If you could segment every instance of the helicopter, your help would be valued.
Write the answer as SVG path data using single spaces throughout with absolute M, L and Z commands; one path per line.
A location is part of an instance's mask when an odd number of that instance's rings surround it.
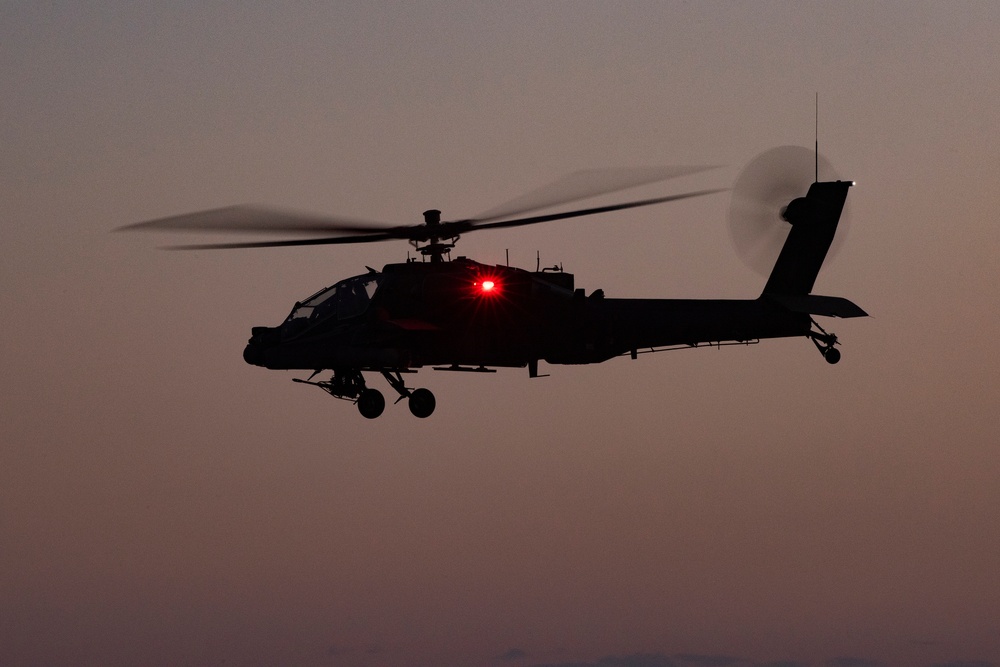
M 185 250 L 267 248 L 406 240 L 419 256 L 338 281 L 297 302 L 278 326 L 254 326 L 242 356 L 246 363 L 269 369 L 312 371 L 308 378 L 293 381 L 318 387 L 331 396 L 354 403 L 362 416 L 373 420 L 385 412 L 385 396 L 369 384 L 364 374 L 380 374 L 414 416 L 427 419 L 435 410 L 436 400 L 430 389 L 409 387 L 403 377 L 427 366 L 439 371 L 495 373 L 498 368 L 527 368 L 530 379 L 540 377 L 539 364 L 597 364 L 619 356 L 705 346 L 748 345 L 772 338 L 804 337 L 811 340 L 829 365 L 841 360 L 838 337 L 822 328 L 813 316 L 846 318 L 863 317 L 868 314 L 846 298 L 812 294 L 814 283 L 833 242 L 852 181 L 819 180 L 819 153 L 815 155 L 816 179 L 806 188 L 797 178 L 806 157 L 813 162 L 812 152 L 800 147 L 783 147 L 763 153 L 744 169 L 734 186 L 730 221 L 735 243 L 746 226 L 765 227 L 781 247 L 757 299 L 664 299 L 608 298 L 600 288 L 587 294 L 561 266 L 528 270 L 506 265 L 490 265 L 450 253 L 462 235 L 476 231 L 524 226 L 661 204 L 721 192 L 718 188 L 532 216 L 525 213 L 703 170 L 709 167 L 678 167 L 617 172 L 581 172 L 481 217 L 444 221 L 438 209 L 424 211 L 422 224 L 394 226 L 245 205 L 227 207 L 125 225 L 118 230 L 204 231 L 308 234 L 308 238 L 168 246 Z M 760 245 L 754 238 L 742 245 Z

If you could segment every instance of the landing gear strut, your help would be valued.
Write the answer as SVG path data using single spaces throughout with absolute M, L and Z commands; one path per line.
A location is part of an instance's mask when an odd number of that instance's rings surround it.
M 436 406 L 436 401 L 434 395 L 428 389 L 420 388 L 412 390 L 406 387 L 400 373 L 396 372 L 382 371 L 383 375 L 392 387 L 399 395 L 396 403 L 406 398 L 411 413 L 418 418 L 426 418 L 432 414 Z
M 811 320 L 812 323 L 820 332 L 810 332 L 808 335 L 827 362 L 832 365 L 838 363 L 841 358 L 841 352 L 834 347 L 838 344 L 838 339 L 836 335 L 825 331 L 815 320 Z
M 319 387 L 335 398 L 352 401 L 356 404 L 361 415 L 367 419 L 375 419 L 384 412 L 386 402 L 382 393 L 378 390 L 367 386 L 361 370 L 335 370 L 333 375 L 328 381 L 311 381 L 321 371 L 316 371 L 307 380 L 293 379 L 293 381 Z M 418 418 L 426 418 L 432 414 L 436 406 L 436 401 L 432 392 L 425 388 L 411 389 L 406 387 L 400 371 L 382 371 L 382 374 L 399 396 L 396 403 L 406 398 L 411 413 Z

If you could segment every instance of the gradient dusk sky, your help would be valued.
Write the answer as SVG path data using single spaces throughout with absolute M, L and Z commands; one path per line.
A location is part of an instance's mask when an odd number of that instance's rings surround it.
M 572 2 L 164 2 L 0 0 L 0 310 L 3 314 L 0 420 L 0 665 L 602 666 L 607 667 L 1000 665 L 1000 308 L 1000 3 Z M 295 301 L 336 280 L 406 258 L 406 244 L 233 251 L 163 252 L 156 247 L 191 236 L 109 233 L 127 223 L 247 201 L 406 225 L 433 207 L 452 219 L 474 215 L 578 169 L 718 163 L 722 168 L 596 200 L 602 202 L 732 185 L 744 163 L 778 144 L 812 145 L 817 92 L 821 151 L 852 188 L 846 243 L 819 276 L 816 291 L 855 300 L 872 318 L 822 322 L 842 338 L 843 362 L 829 367 L 806 339 L 619 359 L 591 367 L 544 366 L 541 380 L 518 368 L 488 375 L 421 372 L 416 379 L 438 396 L 434 416 L 418 421 L 400 404 L 375 421 L 284 373 L 247 366 L 240 356 L 251 326 L 279 324 Z M 737 259 L 726 224 L 729 196 L 723 193 L 661 206 L 463 237 L 459 253 L 490 263 L 563 265 L 587 291 L 602 287 L 609 297 L 755 298 L 765 280 Z

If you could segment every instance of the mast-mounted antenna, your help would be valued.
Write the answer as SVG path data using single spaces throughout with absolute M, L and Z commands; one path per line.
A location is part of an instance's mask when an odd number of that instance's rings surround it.
M 815 95 L 815 135 L 814 133 L 815 141 L 815 182 L 819 183 L 818 174 L 818 162 L 819 158 L 818 151 L 818 90 Z

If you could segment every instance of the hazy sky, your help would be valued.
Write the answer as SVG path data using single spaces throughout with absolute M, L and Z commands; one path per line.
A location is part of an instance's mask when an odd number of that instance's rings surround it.
M 1000 665 L 1000 424 L 998 378 L 1000 207 L 1000 6 L 995 3 L 600 3 L 66 2 L 0 1 L 0 341 L 0 663 L 7 665 L 268 665 L 419 666 Z M 829 367 L 806 339 L 620 359 L 594 367 L 543 367 L 552 377 L 529 380 L 526 369 L 483 375 L 422 372 L 415 379 L 438 396 L 434 416 L 418 421 L 400 404 L 375 421 L 284 373 L 247 366 L 240 357 L 251 326 L 281 322 L 295 301 L 341 278 L 406 257 L 406 244 L 171 254 L 155 249 L 175 236 L 108 233 L 121 224 L 234 203 L 258 202 L 404 225 L 432 206 L 451 218 L 474 215 L 577 169 L 717 163 L 725 168 L 626 193 L 635 197 L 731 185 L 743 164 L 776 144 L 813 145 L 813 96 L 819 92 L 821 149 L 842 177 L 852 179 L 849 238 L 820 276 L 815 291 L 850 298 L 874 315 L 869 319 L 823 322 L 842 337 L 843 362 Z M 459 252 L 487 262 L 563 264 L 583 287 L 617 297 L 756 297 L 765 280 L 739 261 L 728 238 L 726 193 L 664 206 L 463 238 Z

